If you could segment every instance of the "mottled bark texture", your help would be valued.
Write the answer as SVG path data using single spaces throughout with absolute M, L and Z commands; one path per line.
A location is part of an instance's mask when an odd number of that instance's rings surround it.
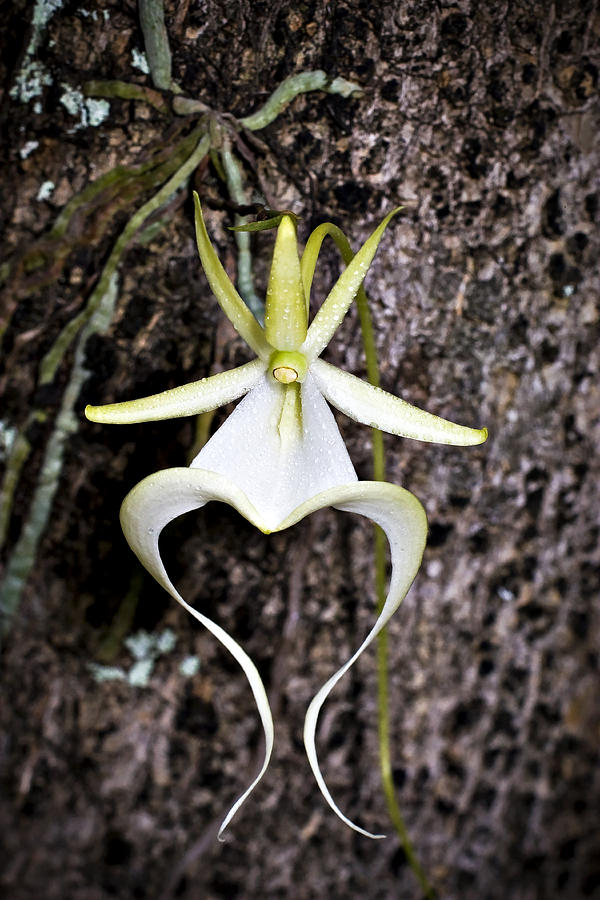
M 166 3 L 175 81 L 191 96 L 238 117 L 253 111 L 284 76 L 316 67 L 361 82 L 366 94 L 356 101 L 316 94 L 300 98 L 259 137 L 245 183 L 268 185 L 269 202 L 301 213 L 301 236 L 321 220 L 333 219 L 357 242 L 402 198 L 407 208 L 384 240 L 369 279 L 384 387 L 438 414 L 491 430 L 488 444 L 474 449 L 445 448 L 386 438 L 389 478 L 415 492 L 429 512 L 430 537 L 421 574 L 390 629 L 393 748 L 400 802 L 420 857 L 442 897 L 464 900 L 540 900 L 600 897 L 598 741 L 599 556 L 598 57 L 600 17 L 593 1 L 267 3 L 244 0 Z M 58 900 L 254 898 L 408 900 L 419 894 L 394 837 L 374 843 L 347 831 L 323 803 L 303 756 L 300 727 L 308 699 L 359 643 L 374 615 L 371 530 L 367 522 L 326 510 L 289 532 L 265 538 L 225 507 L 215 506 L 174 523 L 164 539 L 166 558 L 186 597 L 232 631 L 259 664 L 276 714 L 276 755 L 268 776 L 236 820 L 225 845 L 215 843 L 216 821 L 248 781 L 261 753 L 259 726 L 249 690 L 236 664 L 144 575 L 120 536 L 119 501 L 137 480 L 158 468 L 185 463 L 195 432 L 189 420 L 109 429 L 82 421 L 70 440 L 52 516 L 2 657 L 0 883 L 6 897 Z M 29 39 L 30 7 L 7 3 L 1 62 L 4 93 L 2 207 L 5 255 L 12 259 L 48 230 L 68 199 L 118 163 L 137 165 L 170 136 L 171 121 L 141 102 L 115 100 L 100 127 L 80 127 L 59 101 L 63 89 L 94 77 L 151 83 L 131 62 L 131 50 L 142 45 L 135 4 L 107 1 L 85 11 L 70 3 L 53 15 L 38 52 L 53 80 L 42 91 L 40 113 L 8 96 Z M 87 343 L 89 377 L 78 406 L 141 396 L 249 359 L 210 296 L 195 253 L 189 190 L 173 199 L 165 228 L 131 247 L 121 267 L 118 307 L 110 332 Z M 35 388 L 40 360 L 62 328 L 83 306 L 127 214 L 153 192 L 147 189 L 107 221 L 92 216 L 48 283 L 28 292 L 23 270 L 4 297 L 8 322 L 2 350 L 3 430 L 22 427 L 33 407 L 47 413 L 28 427 L 33 450 L 17 488 L 6 548 L 9 554 L 26 519 L 44 448 L 73 362 L 69 352 L 43 392 Z M 324 770 L 340 807 L 373 831 L 387 828 L 377 769 L 374 653 L 370 653 L 336 690 L 324 713 L 319 741 Z M 176 649 L 160 658 L 147 688 L 93 681 L 88 669 L 115 630 L 117 612 L 138 593 L 131 631 L 174 629 Z M 213 167 L 194 179 L 208 208 L 209 229 L 233 272 L 232 214 L 216 208 L 226 195 Z M 328 351 L 336 363 L 363 374 L 357 319 L 352 313 Z M 360 477 L 370 477 L 369 431 L 341 422 Z M 271 238 L 260 234 L 253 243 L 263 285 Z M 339 269 L 330 250 L 317 277 L 321 292 Z M 186 679 L 178 667 L 189 653 L 201 658 L 199 675 Z M 127 669 L 132 657 L 118 640 L 111 661 Z M 35 199 L 45 180 L 56 185 L 48 199 Z

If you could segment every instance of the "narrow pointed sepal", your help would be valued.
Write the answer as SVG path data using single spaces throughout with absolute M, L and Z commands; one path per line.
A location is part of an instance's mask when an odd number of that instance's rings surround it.
M 327 236 L 331 236 L 338 248 L 346 265 L 352 260 L 354 254 L 346 237 L 339 227 L 331 223 L 327 222 L 320 225 L 312 231 L 305 246 L 301 259 L 301 272 L 307 307 L 309 309 L 311 288 L 317 261 L 323 241 Z
M 328 344 L 347 312 L 366 275 L 384 232 L 393 216 L 397 214 L 402 207 L 398 207 L 390 212 L 354 256 L 340 276 L 311 323 L 305 342 L 300 349 L 306 356 L 309 362 L 318 357 Z M 310 275 L 310 266 L 306 265 L 307 270 Z
M 295 224 L 290 216 L 284 215 L 278 227 L 266 297 L 265 316 L 265 335 L 270 345 L 278 350 L 297 350 L 306 338 L 307 332 L 307 313 L 302 282 Z
M 258 382 L 265 372 L 265 363 L 259 358 L 247 364 L 167 391 L 135 400 L 99 406 L 88 405 L 85 409 L 85 415 L 90 421 L 106 424 L 129 424 L 195 415 L 215 409 L 244 395 Z
M 121 509 L 121 525 L 129 545 L 142 564 L 167 592 L 216 637 L 238 662 L 250 685 L 260 717 L 265 737 L 265 753 L 259 773 L 230 809 L 219 829 L 219 838 L 231 820 L 265 773 L 271 756 L 274 739 L 273 721 L 267 696 L 256 666 L 238 643 L 223 628 L 191 606 L 182 598 L 167 575 L 159 552 L 159 536 L 165 526 L 180 515 L 203 506 L 211 500 L 223 501 L 237 509 L 242 515 L 259 528 L 262 524 L 256 511 L 242 492 L 221 475 L 197 469 L 173 468 L 150 475 L 132 489 L 125 499 Z
M 358 422 L 392 434 L 424 441 L 459 446 L 469 446 L 483 443 L 487 438 L 487 429 L 477 429 L 459 425 L 424 411 L 395 396 L 321 360 L 315 360 L 311 367 L 311 372 L 323 396 L 334 406 L 346 415 Z
M 263 330 L 246 305 L 225 271 L 211 242 L 207 232 L 198 195 L 194 191 L 196 234 L 198 251 L 203 268 L 212 291 L 223 311 L 240 335 L 257 355 L 266 360 L 272 351 L 267 342 Z
M 318 495 L 293 512 L 280 528 L 288 527 L 316 509 L 330 505 L 341 510 L 366 516 L 383 529 L 390 545 L 392 572 L 387 599 L 373 627 L 355 653 L 321 688 L 310 703 L 305 719 L 304 740 L 308 759 L 319 787 L 328 804 L 344 823 L 361 834 L 373 838 L 381 838 L 385 835 L 371 833 L 358 826 L 342 813 L 329 792 L 319 765 L 316 747 L 316 731 L 320 710 L 333 688 L 385 626 L 406 595 L 418 571 L 426 543 L 427 521 L 423 507 L 415 496 L 398 486 L 380 482 L 358 482 L 332 489 Z

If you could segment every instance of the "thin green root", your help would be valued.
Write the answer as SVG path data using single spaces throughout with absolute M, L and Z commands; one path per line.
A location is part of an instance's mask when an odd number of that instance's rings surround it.
M 172 59 L 168 36 L 164 19 L 164 0 L 139 0 L 139 9 L 140 25 L 143 33 L 146 55 L 152 78 L 155 87 L 161 90 L 169 90 L 179 92 L 180 88 L 173 82 L 171 73 Z
M 436 895 L 419 862 L 413 847 L 397 801 L 391 762 L 389 700 L 388 643 L 387 627 L 379 633 L 377 640 L 378 726 L 379 752 L 382 784 L 391 821 L 397 834 L 407 861 L 427 900 L 434 900 Z M 366 292 L 361 285 L 356 297 L 369 383 L 379 388 L 380 382 L 376 343 Z M 386 600 L 386 541 L 384 532 L 375 525 L 375 580 L 378 616 Z M 377 481 L 385 481 L 385 455 L 382 431 L 372 428 L 373 478 Z M 351 261 L 354 255 L 348 240 L 340 229 L 333 225 L 323 226 L 323 237 L 327 234 L 334 240 L 346 265 Z
M 106 665 L 112 662 L 119 652 L 126 636 L 130 633 L 143 584 L 143 571 L 140 567 L 135 570 L 130 582 L 129 588 L 118 609 L 112 621 L 108 632 L 99 646 L 96 656 L 98 662 Z
M 250 244 L 250 236 L 247 232 L 235 231 L 235 238 L 238 250 L 238 286 L 242 297 L 253 314 L 261 325 L 264 321 L 264 304 L 255 291 L 252 267 L 252 260 Z M 220 155 L 227 181 L 227 186 L 231 198 L 239 207 L 249 204 L 243 187 L 241 167 L 229 147 L 225 145 L 222 149 Z M 246 223 L 248 217 L 235 215 L 235 224 L 239 226 Z
M 54 355 L 43 360 L 41 377 L 53 375 L 68 346 L 79 331 L 72 370 L 53 429 L 47 444 L 38 481 L 27 520 L 8 560 L 0 592 L 0 636 L 7 635 L 19 604 L 23 589 L 34 565 L 39 542 L 47 527 L 62 471 L 67 441 L 79 426 L 74 410 L 82 385 L 89 374 L 85 366 L 85 347 L 90 335 L 107 331 L 111 321 L 117 297 L 117 268 L 130 240 L 148 217 L 168 201 L 173 194 L 183 185 L 207 153 L 210 141 L 208 135 L 203 134 L 193 151 L 177 171 L 160 189 L 157 193 L 132 216 L 115 243 L 97 284 L 84 309 L 73 321 L 77 323 L 77 329 L 70 327 L 67 333 L 68 340 L 61 335 L 53 347 Z
M 355 83 L 339 77 L 332 78 L 321 70 L 313 70 L 299 73 L 291 76 L 284 80 L 257 112 L 238 120 L 242 126 L 252 131 L 261 130 L 274 121 L 297 95 L 311 91 L 318 90 L 347 97 L 359 97 L 363 94 L 361 87 Z
M 127 244 L 149 216 L 164 204 L 187 179 L 208 152 L 210 139 L 199 130 L 202 136 L 195 149 L 184 163 L 150 200 L 145 203 L 130 219 L 115 243 L 99 280 L 86 306 L 79 314 L 69 321 L 41 362 L 39 383 L 43 385 L 52 381 L 57 368 L 73 340 L 81 328 L 93 313 L 107 289 L 108 284 L 116 270 Z
M 39 541 L 46 529 L 61 475 L 67 441 L 78 428 L 78 422 L 74 414 L 74 407 L 83 384 L 89 374 L 85 366 L 85 345 L 92 334 L 105 332 L 109 327 L 117 297 L 117 279 L 113 275 L 80 336 L 77 346 L 72 370 L 52 432 L 47 444 L 37 485 L 27 519 L 20 536 L 8 560 L 0 594 L 0 636 L 5 636 L 8 632 L 19 604 L 23 588 L 34 565 Z

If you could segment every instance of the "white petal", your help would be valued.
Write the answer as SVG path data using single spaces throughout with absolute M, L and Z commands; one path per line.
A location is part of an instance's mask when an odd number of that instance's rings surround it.
M 219 626 L 186 603 L 170 581 L 160 558 L 158 539 L 163 527 L 179 515 L 201 507 L 211 499 L 229 503 L 254 525 L 264 531 L 268 530 L 261 516 L 238 487 L 222 475 L 199 469 L 175 468 L 156 473 L 139 483 L 124 500 L 121 513 L 121 525 L 131 548 L 151 574 L 185 609 L 213 633 L 234 656 L 246 674 L 253 692 L 264 730 L 266 746 L 263 764 L 258 775 L 229 811 L 220 828 L 219 836 L 265 772 L 271 755 L 273 743 L 273 723 L 264 687 L 255 666 L 240 645 Z M 357 651 L 320 689 L 309 706 L 305 720 L 304 739 L 309 761 L 321 792 L 335 813 L 351 828 L 368 837 L 380 837 L 364 830 L 347 818 L 335 804 L 319 767 L 315 743 L 316 728 L 320 709 L 335 685 L 386 624 L 406 594 L 419 567 L 426 539 L 427 523 L 422 506 L 414 496 L 400 487 L 381 482 L 354 482 L 325 490 L 301 504 L 278 526 L 282 529 L 291 526 L 307 515 L 325 506 L 333 505 L 339 509 L 367 516 L 384 529 L 391 546 L 392 575 L 388 597 L 377 621 Z
M 248 788 L 236 801 L 221 824 L 219 837 L 247 797 L 261 779 L 268 765 L 272 751 L 274 736 L 272 717 L 265 689 L 255 665 L 239 644 L 217 624 L 189 605 L 180 595 L 168 577 L 161 559 L 158 545 L 160 533 L 166 524 L 184 513 L 201 507 L 211 500 L 218 500 L 229 503 L 254 524 L 261 528 L 257 514 L 240 491 L 221 476 L 210 472 L 185 468 L 175 468 L 162 471 L 149 476 L 132 489 L 125 499 L 121 509 L 121 524 L 128 543 L 141 562 L 153 576 L 180 604 L 218 639 L 234 657 L 246 675 L 255 699 L 265 735 L 265 755 L 260 771 Z
M 459 425 L 424 411 L 395 396 L 321 360 L 314 360 L 310 370 L 323 396 L 335 407 L 354 420 L 389 433 L 424 441 L 461 446 L 468 446 L 483 443 L 487 438 L 487 429 L 476 429 Z
M 85 416 L 91 421 L 110 424 L 127 424 L 167 419 L 176 417 L 194 415 L 215 409 L 238 398 L 249 391 L 261 377 L 265 370 L 265 363 L 258 358 L 248 364 L 190 383 L 156 394 L 135 400 L 99 406 L 86 406 Z
M 374 838 L 380 838 L 385 836 L 368 832 L 356 825 L 343 814 L 334 801 L 327 787 L 319 766 L 315 742 L 317 722 L 321 708 L 333 688 L 387 623 L 407 593 L 419 568 L 426 541 L 427 531 L 427 520 L 422 506 L 414 495 L 397 486 L 381 482 L 361 482 L 330 490 L 314 498 L 295 511 L 281 526 L 286 528 L 316 509 L 326 505 L 332 505 L 341 510 L 367 516 L 384 530 L 390 545 L 392 572 L 388 595 L 382 610 L 373 627 L 356 652 L 321 688 L 310 703 L 305 719 L 304 740 L 309 761 L 321 792 L 334 812 L 349 826 L 363 835 Z
M 317 389 L 309 372 L 301 387 L 302 425 L 293 439 L 283 441 L 279 428 L 286 388 L 267 373 L 241 402 L 193 461 L 192 466 L 220 473 L 241 489 L 258 512 L 264 531 L 272 531 L 297 507 L 315 495 L 334 486 L 356 481 L 356 475 L 332 413 Z

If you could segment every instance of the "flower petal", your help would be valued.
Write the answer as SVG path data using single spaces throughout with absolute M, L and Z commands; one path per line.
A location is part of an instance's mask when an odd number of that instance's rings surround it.
M 192 467 L 220 473 L 242 490 L 259 513 L 264 531 L 272 531 L 297 507 L 313 496 L 331 487 L 356 481 L 356 475 L 333 415 L 308 373 L 300 388 L 301 414 L 293 402 L 297 385 L 292 383 L 287 388 L 275 381 L 270 374 L 265 375 L 236 408 L 192 462 Z
M 332 405 L 354 420 L 389 433 L 424 441 L 461 446 L 468 446 L 483 443 L 487 438 L 487 429 L 475 429 L 453 423 L 424 411 L 391 394 L 321 360 L 315 360 L 311 366 L 311 372 L 322 394 Z
M 427 526 L 425 511 L 416 497 L 398 486 L 380 482 L 361 482 L 328 490 L 313 498 L 296 510 L 280 525 L 281 529 L 291 526 L 308 514 L 321 507 L 331 505 L 338 509 L 366 516 L 383 529 L 390 544 L 392 571 L 388 595 L 382 610 L 373 627 L 352 657 L 325 683 L 312 700 L 306 714 L 304 730 L 304 741 L 309 761 L 321 792 L 334 812 L 351 828 L 368 837 L 381 839 L 384 835 L 370 833 L 359 827 L 345 816 L 335 803 L 327 787 L 319 766 L 315 743 L 315 737 L 319 712 L 332 689 L 385 626 L 406 595 L 418 571 L 426 542 Z
M 265 371 L 265 363 L 259 358 L 247 364 L 167 391 L 135 400 L 99 406 L 86 405 L 85 414 L 90 421 L 111 424 L 129 424 L 198 414 L 215 409 L 240 397 L 254 387 Z
M 385 230 L 390 220 L 402 207 L 398 207 L 389 213 L 354 256 L 338 279 L 310 325 L 306 340 L 300 349 L 306 356 L 309 362 L 318 357 L 330 341 L 335 331 L 343 319 L 364 279 Z M 306 248 L 301 265 L 303 275 L 312 275 L 320 246 L 321 238 L 314 247 L 308 239 L 309 256 L 314 255 L 314 262 L 306 257 Z
M 230 504 L 257 527 L 262 527 L 257 513 L 242 492 L 221 475 L 197 469 L 173 468 L 150 475 L 132 489 L 125 499 L 121 509 L 121 524 L 128 543 L 142 564 L 167 591 L 178 602 L 219 640 L 238 662 L 247 677 L 255 699 L 265 735 L 265 753 L 263 763 L 257 776 L 233 805 L 220 826 L 219 837 L 250 793 L 259 782 L 267 768 L 273 747 L 274 733 L 272 717 L 268 700 L 261 678 L 253 662 L 239 644 L 221 627 L 188 604 L 180 595 L 168 577 L 161 558 L 158 545 L 160 533 L 169 522 L 186 512 L 200 508 L 211 500 L 219 500 Z
M 246 675 L 254 695 L 265 735 L 265 756 L 258 775 L 230 809 L 219 830 L 219 837 L 266 771 L 273 747 L 273 723 L 266 693 L 257 669 L 240 645 L 217 624 L 186 603 L 171 582 L 161 560 L 158 543 L 160 534 L 165 525 L 186 512 L 200 508 L 212 499 L 228 503 L 250 522 L 263 531 L 269 530 L 259 513 L 241 490 L 223 475 L 199 469 L 172 468 L 148 476 L 127 495 L 121 509 L 121 525 L 130 547 L 153 577 L 193 616 L 215 636 L 237 660 Z M 278 526 L 277 531 L 289 527 L 317 509 L 331 505 L 343 511 L 354 512 L 368 517 L 385 530 L 391 549 L 392 574 L 388 597 L 375 624 L 357 651 L 323 686 L 311 701 L 305 719 L 304 738 L 308 759 L 322 794 L 336 814 L 351 828 L 368 837 L 384 837 L 366 831 L 347 818 L 335 804 L 319 767 L 315 743 L 316 728 L 320 710 L 332 689 L 387 623 L 406 594 L 418 570 L 426 540 L 427 524 L 423 508 L 414 496 L 400 487 L 380 482 L 354 482 L 325 490 L 301 504 Z
M 259 357 L 266 360 L 272 351 L 265 337 L 263 330 L 242 299 L 226 273 L 210 241 L 206 228 L 198 195 L 194 191 L 195 215 L 197 245 L 202 265 L 211 289 L 224 312 L 240 335 Z

